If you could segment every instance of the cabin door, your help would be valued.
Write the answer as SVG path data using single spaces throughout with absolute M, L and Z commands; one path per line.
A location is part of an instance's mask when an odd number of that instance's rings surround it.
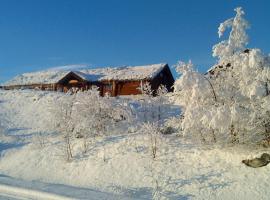
M 84 90 L 85 88 L 83 87 L 85 87 L 84 83 L 81 82 L 77 80 L 70 80 L 68 83 L 67 88 L 69 89 L 73 88 L 75 91 L 73 92 L 80 90 Z
M 103 93 L 104 97 L 106 94 L 110 96 L 112 96 L 112 84 L 110 83 L 105 83 L 103 86 Z

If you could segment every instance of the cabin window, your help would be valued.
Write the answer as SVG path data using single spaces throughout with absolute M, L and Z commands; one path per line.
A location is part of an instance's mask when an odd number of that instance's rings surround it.
M 108 83 L 109 84 L 104 84 L 104 89 L 107 90 L 112 90 L 112 84 Z
M 78 83 L 78 80 L 71 80 L 70 79 L 69 84 L 73 84 Z

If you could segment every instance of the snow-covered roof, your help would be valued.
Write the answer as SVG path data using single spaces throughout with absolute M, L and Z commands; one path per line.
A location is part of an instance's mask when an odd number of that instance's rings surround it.
M 227 68 L 231 66 L 230 64 L 216 64 L 214 65 L 210 68 L 207 70 L 206 74 L 211 74 L 215 72 L 216 73 L 220 72 L 218 71 L 223 71 L 227 69 Z
M 113 68 L 109 67 L 107 68 L 87 69 L 81 70 L 82 73 L 90 75 L 95 75 L 97 76 L 97 80 L 133 80 L 152 79 L 167 65 L 162 63 L 163 64 L 157 64 L 141 66 L 130 66 Z
M 26 73 L 19 75 L 8 81 L 3 85 L 9 86 L 12 85 L 21 85 L 40 84 L 45 84 L 56 83 L 70 72 L 68 71 L 62 71 L 49 70 L 45 71 L 42 71 L 30 73 Z
M 155 77 L 160 71 L 162 71 L 167 64 L 162 63 L 158 64 L 139 66 L 113 67 L 100 68 L 90 69 L 83 69 L 74 71 L 72 70 L 49 70 L 29 73 L 25 73 L 17 76 L 5 83 L 4 85 L 8 86 L 15 85 L 19 85 L 42 84 L 49 84 L 56 83 L 66 76 L 68 73 L 72 72 L 74 73 L 83 79 L 89 81 L 115 80 L 138 80 L 151 79 Z

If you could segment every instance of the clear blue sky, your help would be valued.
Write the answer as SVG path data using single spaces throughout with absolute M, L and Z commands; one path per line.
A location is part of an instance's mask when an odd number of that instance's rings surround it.
M 20 73 L 39 70 L 61 65 L 74 64 L 89 64 L 95 66 L 104 66 L 135 65 L 165 62 L 171 66 L 179 60 L 185 60 L 192 59 L 200 71 L 204 71 L 215 62 L 211 55 L 211 47 L 218 42 L 217 28 L 219 23 L 235 15 L 233 9 L 238 6 L 242 6 L 246 13 L 246 17 L 252 26 L 249 31 L 250 41 L 249 46 L 261 48 L 266 53 L 270 53 L 270 0 L 247 0 L 241 1 L 233 0 L 155 0 L 25 0 L 0 0 L 0 82 L 3 82 Z

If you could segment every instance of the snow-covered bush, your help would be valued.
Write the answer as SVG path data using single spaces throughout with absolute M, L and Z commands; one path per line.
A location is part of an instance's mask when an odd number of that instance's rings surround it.
M 77 116 L 75 120 L 76 125 L 74 130 L 78 136 L 83 138 L 84 142 L 84 151 L 86 152 L 89 146 L 89 142 L 97 136 L 101 136 L 110 135 L 110 131 L 112 127 L 115 127 L 117 123 L 123 121 L 128 124 L 132 119 L 130 110 L 127 104 L 119 104 L 115 103 L 115 99 L 108 96 L 104 97 L 100 96 L 98 88 L 94 87 L 92 89 L 84 92 L 78 93 L 77 96 L 75 106 L 75 115 Z
M 157 107 L 157 114 L 156 112 L 158 124 L 160 126 L 162 122 L 162 119 L 164 119 L 164 115 L 166 114 L 166 109 L 165 111 L 164 106 L 167 102 L 168 104 L 168 99 L 166 95 L 167 95 L 168 91 L 166 87 L 164 85 L 160 85 L 157 91 L 157 93 L 155 99 L 154 99 L 156 107 Z
M 153 106 L 153 102 L 152 94 L 153 96 L 153 91 L 149 82 L 148 82 L 144 84 L 143 84 L 138 88 L 137 89 L 141 91 L 142 95 L 141 94 L 142 98 L 140 100 L 140 110 L 143 116 L 143 122 L 145 123 L 153 120 L 154 113 Z
M 160 85 L 156 91 L 154 91 L 151 87 L 150 83 L 146 82 L 148 83 L 143 84 L 140 88 L 138 88 L 142 93 L 142 97 L 140 101 L 141 102 L 141 106 L 140 110 L 143 116 L 143 121 L 144 123 L 149 122 L 159 122 L 156 124 L 160 127 L 167 111 L 165 108 L 167 106 L 165 106 L 168 102 L 167 94 L 168 92 L 167 88 L 163 85 Z
M 161 137 L 161 133 L 159 128 L 157 124 L 158 123 L 151 123 L 147 122 L 149 123 L 144 123 L 142 126 L 142 133 L 148 136 L 148 144 L 147 144 L 150 151 L 150 154 L 153 160 L 154 159 L 157 157 L 157 152 L 160 147 L 161 149 L 161 143 L 160 145 Z
M 52 123 L 53 126 L 62 137 L 67 150 L 67 158 L 69 161 L 72 156 L 72 143 L 77 143 L 82 140 L 83 153 L 87 152 L 90 145 L 94 142 L 97 136 L 105 136 L 114 134 L 116 132 L 118 124 L 122 129 L 122 126 L 127 127 L 132 123 L 132 114 L 128 103 L 118 100 L 117 102 L 115 98 L 109 96 L 101 97 L 97 87 L 93 87 L 92 89 L 84 92 L 70 93 L 65 94 L 52 103 L 50 109 L 53 116 Z M 79 138 L 76 141 L 75 138 Z
M 270 67 L 269 56 L 265 56 L 259 49 L 247 49 L 248 38 L 245 31 L 248 27 L 248 23 L 243 17 L 244 13 L 241 8 L 235 8 L 236 16 L 226 21 L 220 25 L 218 33 L 221 38 L 226 28 L 231 28 L 228 40 L 225 40 L 213 47 L 213 56 L 218 57 L 217 64 L 209 70 L 207 74 L 203 75 L 194 70 L 191 61 L 187 64 L 180 62 L 176 65 L 177 69 L 182 75 L 175 83 L 174 87 L 175 91 L 175 102 L 182 106 L 184 116 L 181 122 L 182 129 L 184 134 L 193 134 L 200 137 L 204 141 L 211 141 L 230 142 L 234 143 L 243 142 L 254 142 L 270 135 L 269 126 L 269 117 L 270 100 L 269 93 Z
M 37 148 L 43 149 L 46 145 L 48 142 L 46 135 L 47 136 L 45 133 L 41 132 L 38 132 L 34 134 L 32 138 L 32 141 L 34 145 L 36 145 Z
M 0 116 L 0 132 L 4 131 L 4 122 L 3 124 L 4 119 L 3 121 L 1 114 Z
M 10 128 L 11 123 L 7 118 L 7 116 L 0 112 L 0 137 L 4 137 L 6 136 L 7 130 L 9 126 Z M 1 105 L 1 100 L 0 102 L 0 107 Z M 0 139 L 1 141 L 1 138 Z
M 2 119 L 0 119 L 0 136 L 5 134 L 5 130 L 6 131 L 4 126 L 3 123 Z
M 74 111 L 75 107 L 74 106 L 76 98 L 76 95 L 71 95 L 69 92 L 61 97 L 51 104 L 50 111 L 54 117 L 52 120 L 52 125 L 55 129 L 60 135 L 62 140 L 63 140 L 63 150 L 66 160 L 70 162 L 73 157 L 72 144 L 74 137 L 74 131 L 76 124 L 76 120 L 75 122 L 76 116 L 74 115 Z

